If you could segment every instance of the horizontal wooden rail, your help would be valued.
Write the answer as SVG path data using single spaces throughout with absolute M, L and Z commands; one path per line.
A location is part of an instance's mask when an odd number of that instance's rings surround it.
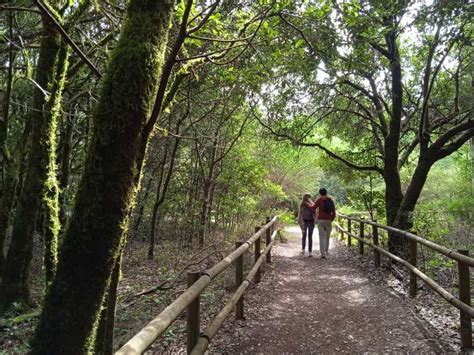
M 117 355 L 124 355 L 141 354 L 176 320 L 179 316 L 201 293 L 210 283 L 216 277 L 230 266 L 237 258 L 245 253 L 255 241 L 264 235 L 265 231 L 273 226 L 277 219 L 276 215 L 250 238 L 239 247 L 211 268 L 201 273 L 202 276 L 173 302 L 168 306 L 155 318 L 151 321 L 115 353 Z
M 219 329 L 228 317 L 239 300 L 250 285 L 254 277 L 260 268 L 267 255 L 275 243 L 278 230 L 275 230 L 271 237 L 272 240 L 266 248 L 236 291 L 229 300 L 224 307 L 214 319 L 208 327 L 205 332 L 202 333 L 196 345 L 190 355 L 197 355 L 204 354 L 213 338 Z
M 474 317 L 474 308 L 467 305 L 455 297 L 429 277 L 420 270 L 415 267 L 408 262 L 378 246 L 376 246 L 370 242 L 354 234 L 350 236 L 357 239 L 361 242 L 371 247 L 379 252 L 403 265 L 412 272 L 414 273 L 421 279 L 431 288 L 441 296 L 452 305 L 457 308 L 466 312 L 472 317 Z M 335 223 L 336 227 L 344 232 L 344 233 L 349 234 L 349 232 L 341 227 L 339 223 Z
M 470 266 L 470 267 L 474 267 L 474 258 L 461 254 L 455 250 L 449 249 L 440 245 L 420 237 L 412 233 L 378 223 L 370 220 L 360 219 L 355 217 L 349 216 L 342 214 L 338 214 L 338 216 L 354 221 L 374 226 L 405 237 L 409 239 L 414 240 L 419 243 L 450 258 L 464 263 Z
M 356 238 L 359 242 L 361 254 L 363 254 L 363 245 L 368 245 L 374 249 L 375 263 L 378 267 L 380 264 L 380 254 L 384 255 L 404 266 L 410 271 L 410 286 L 409 290 L 410 296 L 415 297 L 417 293 L 417 278 L 419 278 L 427 285 L 449 303 L 460 311 L 460 323 L 461 349 L 472 349 L 472 318 L 474 318 L 474 309 L 471 305 L 470 276 L 470 267 L 474 267 L 474 258 L 469 257 L 469 250 L 460 250 L 456 251 L 444 247 L 420 237 L 415 234 L 380 224 L 375 221 L 366 220 L 340 214 L 339 217 L 347 220 L 348 230 L 345 230 L 341 224 L 336 223 L 336 227 L 341 232 L 341 236 L 347 233 L 349 247 L 351 238 Z M 454 296 L 417 268 L 417 244 L 419 243 L 453 260 L 456 260 L 458 264 L 459 276 L 458 284 L 459 292 L 459 298 Z M 410 243 L 409 261 L 405 260 L 387 251 L 379 246 L 378 233 L 379 228 L 398 235 L 406 237 Z M 373 229 L 372 237 L 374 242 L 373 244 L 364 238 L 364 227 L 366 224 L 371 225 Z M 352 233 L 351 222 L 359 222 L 359 236 Z

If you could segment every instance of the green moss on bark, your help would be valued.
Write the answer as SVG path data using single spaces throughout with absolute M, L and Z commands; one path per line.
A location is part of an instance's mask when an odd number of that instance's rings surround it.
M 51 96 L 46 106 L 46 111 L 50 116 L 49 120 L 45 120 L 46 126 L 44 132 L 44 145 L 46 148 L 44 153 L 48 154 L 46 175 L 46 179 L 43 184 L 44 188 L 43 200 L 46 223 L 45 227 L 44 240 L 45 245 L 44 260 L 46 279 L 48 285 L 52 280 L 56 269 L 57 261 L 58 236 L 60 228 L 59 215 L 59 185 L 57 177 L 56 154 L 57 148 L 56 135 L 61 105 L 61 100 L 68 64 L 69 50 L 66 44 L 63 42 L 59 51 L 57 63 L 56 75 L 51 92 Z
M 105 293 L 124 242 L 130 209 L 134 202 L 143 163 L 143 147 L 149 137 L 143 136 L 143 130 L 151 110 L 161 72 L 170 20 L 174 1 L 132 0 L 129 5 L 126 19 L 120 38 L 112 55 L 104 81 L 98 106 L 94 115 L 93 135 L 83 175 L 78 190 L 74 211 L 65 234 L 56 274 L 45 300 L 44 310 L 32 344 L 33 353 L 46 354 L 80 354 L 94 349 L 94 338 Z
M 13 226 L 12 241 L 8 252 L 0 296 L 1 309 L 6 309 L 14 302 L 30 304 L 29 285 L 29 269 L 32 253 L 32 240 L 41 199 L 51 165 L 49 159 L 55 160 L 55 138 L 56 132 L 50 130 L 55 129 L 62 89 L 62 83 L 57 82 L 57 69 L 64 65 L 58 61 L 61 45 L 61 38 L 58 32 L 45 20 L 43 26 L 43 36 L 40 46 L 40 52 L 36 76 L 36 81 L 40 87 L 46 88 L 52 94 L 47 98 L 39 88 L 34 91 L 33 108 L 31 115 L 32 130 L 27 149 L 27 158 L 26 171 L 23 189 L 21 190 Z

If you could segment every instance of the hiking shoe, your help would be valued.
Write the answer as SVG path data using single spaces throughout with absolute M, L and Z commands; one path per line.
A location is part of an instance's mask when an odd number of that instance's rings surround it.
M 326 255 L 322 254 L 324 255 L 321 255 L 321 258 L 324 259 L 326 258 Z
M 312 252 L 309 252 L 309 253 L 308 257 L 312 257 Z
M 303 250 L 300 252 L 303 256 L 305 254 L 305 250 Z

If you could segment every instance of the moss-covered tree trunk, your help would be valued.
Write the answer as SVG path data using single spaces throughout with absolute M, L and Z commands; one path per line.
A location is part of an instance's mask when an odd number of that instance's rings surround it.
M 29 270 L 32 253 L 33 234 L 46 182 L 51 180 L 51 176 L 55 174 L 55 149 L 56 123 L 59 110 L 63 82 L 57 80 L 65 75 L 58 73 L 57 68 L 64 69 L 68 66 L 64 63 L 59 63 L 59 59 L 66 60 L 67 54 L 60 57 L 61 47 L 61 36 L 47 20 L 43 20 L 43 37 L 41 41 L 39 58 L 36 76 L 36 81 L 40 87 L 49 90 L 50 94 L 47 98 L 43 91 L 37 88 L 34 92 L 33 105 L 31 116 L 32 129 L 27 150 L 27 161 L 24 185 L 19 198 L 13 227 L 12 238 L 6 261 L 0 297 L 1 308 L 6 310 L 13 302 L 30 303 L 29 286 Z M 53 215 L 56 211 L 47 214 L 51 220 Z M 54 228 L 59 228 L 57 223 Z
M 56 135 L 60 110 L 60 104 L 68 65 L 69 49 L 63 41 L 58 55 L 56 75 L 51 92 L 51 97 L 46 108 L 50 117 L 48 130 L 49 134 L 46 138 L 49 156 L 47 161 L 48 165 L 46 172 L 46 179 L 43 185 L 43 197 L 45 224 L 44 241 L 45 246 L 44 257 L 45 274 L 47 283 L 51 282 L 54 275 L 57 263 L 58 236 L 60 227 L 59 214 L 59 185 L 57 177 L 56 158 L 57 144 L 56 139 Z
M 101 311 L 99 325 L 97 331 L 95 347 L 95 353 L 100 354 L 109 355 L 113 354 L 114 342 L 115 313 L 116 309 L 117 287 L 120 280 L 122 253 L 115 265 L 104 300 Z
M 60 146 L 60 150 L 61 154 L 58 160 L 59 169 L 59 187 L 62 192 L 59 197 L 59 214 L 60 224 L 64 225 L 67 219 L 66 217 L 67 215 L 66 211 L 67 207 L 67 198 L 65 192 L 69 184 L 70 168 L 71 153 L 74 124 L 73 120 L 75 121 L 77 117 L 77 109 L 73 119 L 66 118 L 64 121 L 65 128 L 63 130 L 61 136 Z
M 143 162 L 144 148 L 148 139 L 143 132 L 151 110 L 161 72 L 170 20 L 174 5 L 174 1 L 158 0 L 131 0 L 128 6 L 127 15 L 120 38 L 113 52 L 103 83 L 101 95 L 94 116 L 93 134 L 83 175 L 79 186 L 74 210 L 65 233 L 56 274 L 45 300 L 42 316 L 32 343 L 32 354 L 81 354 L 94 349 L 96 329 L 104 296 L 123 244 L 131 208 L 135 198 Z

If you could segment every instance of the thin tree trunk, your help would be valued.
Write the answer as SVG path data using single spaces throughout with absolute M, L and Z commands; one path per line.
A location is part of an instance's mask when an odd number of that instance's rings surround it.
M 201 210 L 200 218 L 199 239 L 199 243 L 201 246 L 205 244 L 206 227 L 208 219 L 209 212 L 210 206 L 211 193 L 214 181 L 214 173 L 216 165 L 217 145 L 217 133 L 214 141 L 210 159 L 210 163 L 208 175 L 205 179 L 203 187 L 203 202 Z
M 18 196 L 20 172 L 23 166 L 23 159 L 25 148 L 25 144 L 22 142 L 27 142 L 31 128 L 30 120 L 28 121 L 23 131 L 21 139 L 15 148 L 11 159 L 5 170 L 4 181 L 4 186 L 0 206 L 0 246 L 2 254 L 4 253 L 4 244 L 6 239 L 10 218 L 11 212 L 14 208 L 15 202 Z M 2 269 L 2 277 L 4 271 Z
M 474 138 L 471 138 L 470 141 L 470 147 L 471 165 L 471 196 L 474 196 Z
M 102 92 L 94 116 L 93 135 L 87 158 L 84 172 L 78 190 L 74 211 L 65 234 L 56 275 L 45 299 L 42 315 L 32 343 L 32 354 L 86 353 L 95 349 L 95 338 L 102 302 L 124 243 L 130 212 L 135 199 L 143 164 L 144 154 L 149 136 L 143 133 L 153 104 L 160 76 L 174 2 L 163 0 L 130 0 L 121 35 L 110 60 L 107 73 L 103 80 Z
M 13 80 L 13 71 L 15 59 L 15 55 L 13 49 L 13 43 L 10 43 L 8 60 L 9 64 L 7 76 L 7 82 L 5 95 L 2 103 L 0 121 L 0 145 L 2 161 L 2 185 L 0 219 L 0 276 L 3 275 L 5 260 L 4 247 L 10 212 L 12 192 L 11 187 L 9 184 L 11 180 L 10 174 L 12 173 L 11 166 L 13 162 L 6 144 L 6 140 L 8 135 L 9 118 L 9 112 Z M 14 15 L 12 9 L 9 13 L 9 26 L 10 38 L 13 38 L 13 21 Z
M 168 164 L 168 169 L 163 183 L 163 174 L 160 174 L 160 180 L 157 187 L 156 197 L 153 209 L 153 213 L 151 225 L 151 231 L 149 248 L 148 253 L 148 259 L 152 261 L 154 254 L 154 249 L 156 237 L 156 232 L 158 221 L 158 213 L 160 206 L 164 203 L 165 199 L 174 169 L 174 166 L 179 145 L 180 139 L 176 137 L 175 141 Z M 179 122 L 176 131 L 179 135 L 179 127 L 180 123 Z M 164 164 L 162 168 L 164 171 Z
M 142 202 L 139 209 L 137 213 L 135 213 L 136 217 L 135 222 L 133 228 L 133 232 L 135 235 L 137 230 L 138 231 L 140 225 L 143 218 L 146 202 L 150 193 L 151 189 L 151 185 L 153 181 L 153 177 L 154 177 L 158 169 L 158 165 L 155 165 L 153 168 L 149 178 L 146 184 L 142 189 L 144 191 L 144 195 L 142 199 Z M 146 240 L 146 236 L 143 236 L 142 240 Z M 130 236 L 130 231 L 129 234 Z
M 474 138 L 473 136 L 470 140 L 471 168 L 471 196 L 474 196 Z M 471 110 L 470 114 L 472 119 L 474 120 L 474 63 L 471 62 L 471 104 L 470 108 Z
M 57 123 L 60 112 L 60 103 L 66 74 L 68 65 L 69 50 L 64 42 L 58 54 L 56 77 L 53 85 L 52 92 L 51 103 L 46 106 L 50 112 L 46 112 L 51 116 L 48 139 L 50 141 L 47 143 L 49 156 L 46 180 L 44 183 L 44 194 L 43 198 L 44 208 L 45 227 L 44 242 L 45 247 L 44 258 L 45 274 L 47 285 L 51 282 L 56 270 L 57 262 L 58 236 L 60 228 L 59 211 L 59 183 L 57 179 L 56 162 L 56 152 L 57 148 L 56 139 Z
M 168 153 L 169 145 L 169 141 L 166 141 L 164 145 L 163 154 L 161 160 L 159 164 L 160 170 L 159 178 L 157 183 L 155 200 L 153 208 L 150 230 L 148 253 L 147 258 L 149 260 L 153 260 L 156 231 L 157 224 L 158 210 L 160 203 L 160 199 L 161 189 L 163 181 L 166 161 Z
M 61 151 L 61 171 L 59 180 L 59 184 L 62 192 L 60 195 L 60 220 L 61 224 L 64 224 L 66 220 L 66 196 L 65 192 L 69 182 L 71 154 L 72 138 L 73 134 L 74 122 L 67 118 L 65 120 L 65 130 L 64 135 L 62 140 Z M 77 109 L 74 116 L 74 119 L 77 119 Z
M 209 197 L 210 191 L 210 187 L 211 189 L 209 178 L 207 178 L 205 182 L 204 181 L 202 204 L 200 216 L 199 221 L 199 243 L 202 247 L 205 243 L 206 225 L 208 210 L 210 195 Z
M 156 199 L 153 209 L 153 211 L 151 223 L 151 228 L 149 241 L 148 254 L 147 256 L 148 260 L 153 260 L 154 254 L 154 250 L 156 234 L 158 215 L 158 210 L 159 206 L 157 202 L 159 201 L 157 200 Z M 157 198 L 159 198 L 159 196 L 157 193 Z
M 43 88 L 47 88 L 51 93 L 50 99 L 46 100 L 44 93 L 36 87 L 34 92 L 33 109 L 31 114 L 32 130 L 29 142 L 25 181 L 19 199 L 14 224 L 11 244 L 8 252 L 0 296 L 1 309 L 6 309 L 15 302 L 30 304 L 29 281 L 29 269 L 32 253 L 33 235 L 40 205 L 42 193 L 48 180 L 48 185 L 55 172 L 50 170 L 55 164 L 55 152 L 56 122 L 59 108 L 63 82 L 57 82 L 58 77 L 64 77 L 57 74 L 58 66 L 64 68 L 68 66 L 59 64 L 58 57 L 60 50 L 60 35 L 45 19 L 43 25 L 43 37 L 40 47 L 40 54 L 36 77 L 36 82 Z

